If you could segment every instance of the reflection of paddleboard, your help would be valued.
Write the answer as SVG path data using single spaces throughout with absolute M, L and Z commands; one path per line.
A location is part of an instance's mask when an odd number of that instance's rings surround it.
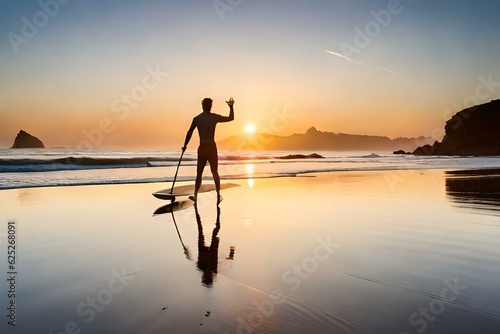
M 185 201 L 174 202 L 160 207 L 156 209 L 153 215 L 158 215 L 166 213 L 172 213 L 181 210 L 186 209 L 192 206 L 193 206 L 194 202 L 190 200 L 183 200 Z
M 184 186 L 175 187 L 172 193 L 172 188 L 161 190 L 152 194 L 157 198 L 166 200 L 170 200 L 174 201 L 176 197 L 194 195 L 195 185 L 186 185 Z M 215 190 L 215 184 L 202 184 L 199 190 L 199 193 L 209 192 Z M 224 184 L 221 184 L 221 190 L 233 187 L 240 186 L 237 184 L 228 183 Z

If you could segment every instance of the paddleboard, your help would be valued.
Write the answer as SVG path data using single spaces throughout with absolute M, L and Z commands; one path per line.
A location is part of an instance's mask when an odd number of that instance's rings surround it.
M 158 199 L 169 200 L 173 201 L 178 197 L 185 196 L 194 195 L 195 187 L 194 185 L 186 185 L 184 186 L 175 187 L 172 192 L 172 188 L 161 190 L 153 193 L 152 195 Z M 215 184 L 203 184 L 200 186 L 199 193 L 215 191 Z M 221 190 L 225 189 L 239 186 L 238 184 L 230 183 L 221 184 Z
M 164 205 L 158 208 L 154 211 L 153 216 L 167 213 L 171 213 L 182 210 L 186 209 L 194 205 L 194 202 L 190 200 L 185 200 L 183 201 L 175 202 Z

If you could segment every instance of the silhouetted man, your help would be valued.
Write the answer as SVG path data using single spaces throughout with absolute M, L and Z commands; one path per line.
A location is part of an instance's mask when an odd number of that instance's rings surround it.
M 226 102 L 230 108 L 230 112 L 229 116 L 222 116 L 218 114 L 211 113 L 212 103 L 212 99 L 206 97 L 202 102 L 202 106 L 203 112 L 194 118 L 187 133 L 184 145 L 181 150 L 185 151 L 188 144 L 192 136 L 193 130 L 197 127 L 200 140 L 200 144 L 198 148 L 197 171 L 195 186 L 195 192 L 194 197 L 189 197 L 196 202 L 199 189 L 201 185 L 203 171 L 207 162 L 209 162 L 215 185 L 217 194 L 217 203 L 219 204 L 222 199 L 220 195 L 220 177 L 218 173 L 218 154 L 214 136 L 215 138 L 215 130 L 217 123 L 224 122 L 228 122 L 234 120 L 234 111 L 233 107 L 235 99 L 231 98 Z

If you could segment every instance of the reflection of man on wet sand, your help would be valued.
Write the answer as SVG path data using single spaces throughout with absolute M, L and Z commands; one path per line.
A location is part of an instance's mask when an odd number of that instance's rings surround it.
M 231 98 L 226 102 L 230 108 L 230 112 L 229 116 L 222 116 L 218 114 L 211 113 L 212 103 L 212 99 L 206 97 L 202 102 L 202 106 L 203 112 L 194 117 L 190 127 L 186 135 L 185 141 L 182 149 L 184 152 L 192 136 L 194 129 L 197 128 L 200 139 L 200 144 L 198 148 L 197 171 L 194 196 L 189 198 L 196 202 L 199 189 L 201 185 L 203 171 L 207 162 L 209 162 L 215 185 L 217 194 L 217 204 L 219 204 L 222 199 L 220 195 L 220 177 L 218 171 L 218 153 L 214 137 L 217 123 L 228 122 L 234 120 L 234 111 L 233 107 L 235 99 Z
M 217 236 L 220 229 L 220 208 L 217 206 L 217 218 L 214 230 L 213 229 L 210 246 L 205 246 L 205 239 L 201 219 L 196 204 L 195 206 L 195 211 L 198 229 L 198 258 L 197 267 L 203 272 L 202 281 L 205 286 L 212 286 L 214 277 L 217 273 L 218 263 L 218 259 L 219 237 Z

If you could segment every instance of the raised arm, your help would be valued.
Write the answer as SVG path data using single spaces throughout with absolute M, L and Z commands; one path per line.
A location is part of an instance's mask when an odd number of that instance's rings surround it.
M 192 136 L 193 132 L 196 127 L 196 125 L 193 118 L 193 120 L 189 129 L 187 132 L 184 144 L 182 148 L 183 151 L 185 151 L 190 140 Z
M 221 122 L 226 122 L 233 121 L 234 119 L 234 100 L 232 97 L 225 103 L 227 103 L 230 109 L 230 111 L 229 116 L 221 116 L 221 119 L 218 121 Z

